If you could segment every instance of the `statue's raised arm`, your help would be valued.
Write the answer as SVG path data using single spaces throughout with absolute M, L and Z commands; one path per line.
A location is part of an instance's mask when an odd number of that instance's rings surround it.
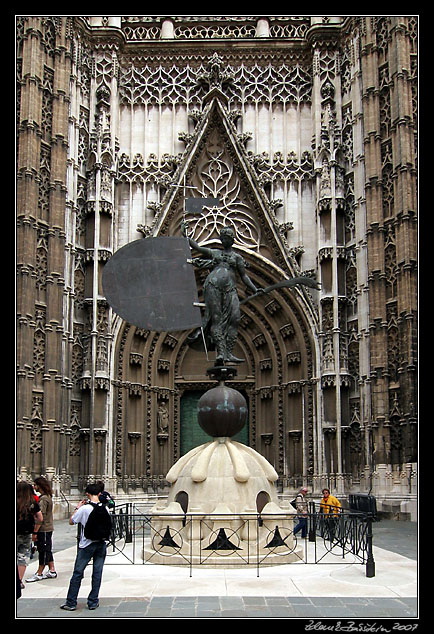
M 209 258 L 213 257 L 212 256 L 212 249 L 205 247 L 201 245 L 188 235 L 188 224 L 185 222 L 181 222 L 181 231 L 183 235 L 187 238 L 191 247 Z

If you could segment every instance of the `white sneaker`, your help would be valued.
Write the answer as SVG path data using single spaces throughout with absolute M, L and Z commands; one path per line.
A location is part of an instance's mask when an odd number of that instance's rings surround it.
M 44 577 L 44 575 L 39 575 L 36 573 L 30 577 L 24 580 L 27 582 L 33 582 L 42 580 Z
M 53 578 L 57 578 L 57 572 L 53 571 L 49 571 L 42 575 L 42 577 L 46 579 Z

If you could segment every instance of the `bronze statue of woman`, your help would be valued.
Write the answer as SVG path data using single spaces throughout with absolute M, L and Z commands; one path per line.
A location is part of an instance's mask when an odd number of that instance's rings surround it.
M 210 270 L 203 287 L 204 295 L 205 309 L 202 328 L 209 349 L 216 349 L 216 355 L 215 366 L 221 366 L 227 364 L 238 364 L 244 361 L 233 355 L 233 350 L 237 336 L 240 319 L 240 304 L 236 286 L 236 275 L 238 274 L 246 286 L 254 293 L 260 292 L 246 273 L 246 265 L 244 259 L 232 249 L 235 238 L 233 230 L 225 226 L 220 232 L 220 239 L 224 249 L 213 249 L 202 246 L 187 235 L 191 247 L 206 257 L 206 259 L 198 258 L 193 259 L 193 264 Z M 193 344 L 201 337 L 200 329 L 189 336 L 189 344 Z M 186 229 L 184 224 L 183 229 L 184 235 L 186 235 Z

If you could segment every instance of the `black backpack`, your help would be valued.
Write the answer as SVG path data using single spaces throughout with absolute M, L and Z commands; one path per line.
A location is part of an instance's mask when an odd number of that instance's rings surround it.
M 109 540 L 112 528 L 111 517 L 103 504 L 99 503 L 88 502 L 94 507 L 88 517 L 84 530 L 84 536 L 88 539 L 95 541 L 105 540 Z
M 114 511 L 115 506 L 115 502 L 112 496 L 106 491 L 102 491 L 99 495 L 99 501 L 109 509 Z

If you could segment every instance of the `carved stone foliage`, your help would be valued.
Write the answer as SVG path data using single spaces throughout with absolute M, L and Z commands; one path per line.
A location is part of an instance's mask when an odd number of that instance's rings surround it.
M 46 281 L 48 261 L 48 234 L 47 227 L 43 225 L 39 225 L 37 231 L 36 260 L 36 287 L 39 289 L 45 289 L 46 285 Z
M 41 143 L 39 174 L 38 205 L 40 218 L 47 223 L 49 215 L 50 193 L 51 151 L 50 146 L 45 143 Z
M 348 370 L 353 382 L 353 389 L 358 389 L 358 381 L 360 373 L 359 366 L 359 351 L 358 328 L 358 324 L 356 320 L 354 320 L 348 323 Z
M 397 291 L 397 280 L 398 268 L 396 260 L 395 230 L 393 226 L 389 225 L 386 230 L 385 245 L 385 268 L 386 290 L 386 297 L 388 300 L 396 297 Z
M 363 451 L 362 434 L 361 436 L 360 424 L 357 422 L 355 422 L 350 425 L 350 432 L 349 441 L 350 451 L 353 455 L 353 460 L 358 461 Z
M 52 109 L 53 93 L 54 71 L 48 67 L 44 67 L 42 102 L 42 110 L 41 129 L 42 137 L 45 141 L 49 142 L 51 138 L 52 124 Z
M 35 393 L 32 399 L 32 404 L 31 425 L 30 452 L 34 454 L 40 454 L 42 451 L 42 436 L 43 414 L 43 395 Z
M 396 303 L 389 303 L 386 310 L 387 316 L 387 347 L 388 371 L 391 382 L 397 382 L 399 379 L 399 368 L 401 364 L 400 343 L 400 338 L 399 329 L 397 321 L 397 308 Z
M 345 176 L 345 207 L 344 211 L 345 217 L 345 239 L 346 243 L 354 241 L 356 232 L 355 221 L 355 208 L 354 185 L 354 173 L 350 173 Z
M 390 217 L 393 213 L 395 197 L 394 192 L 394 174 L 393 165 L 392 144 L 391 140 L 388 140 L 382 144 L 381 149 L 382 185 L 382 194 L 383 214 L 385 218 Z
M 80 433 L 81 431 L 81 412 L 82 408 L 81 403 L 73 402 L 71 404 L 71 420 L 70 429 L 69 452 L 69 456 L 79 456 L 81 451 Z
M 163 65 L 163 58 L 160 65 L 155 66 L 155 60 L 140 66 L 133 63 L 125 67 L 121 67 L 119 89 L 120 103 L 127 105 L 153 104 L 164 105 L 188 104 L 191 108 L 199 106 L 208 88 L 200 79 L 208 73 L 208 61 L 202 60 L 198 63 L 196 58 L 186 57 L 183 65 Z M 225 60 L 226 73 L 230 73 L 233 80 L 225 89 L 230 105 L 242 104 L 277 103 L 311 103 L 311 76 L 308 68 L 295 60 L 295 64 L 266 62 L 242 63 L 238 65 L 230 64 Z
M 253 38 L 259 36 L 258 23 L 258 16 L 123 16 L 121 20 L 122 30 L 128 41 L 138 42 L 145 40 L 155 40 L 164 37 L 165 30 L 169 29 L 170 37 L 179 40 L 234 39 Z M 271 38 L 304 38 L 307 30 L 310 25 L 310 18 L 301 16 L 272 16 L 267 18 L 266 35 Z
M 347 258 L 345 272 L 346 276 L 345 279 L 345 283 L 347 303 L 347 318 L 357 314 L 357 301 L 358 297 L 357 292 L 357 273 L 356 258 L 354 250 L 350 249 L 347 254 Z
M 181 161 L 181 157 L 165 154 L 160 159 L 154 154 L 150 154 L 145 162 L 143 156 L 139 153 L 135 154 L 132 159 L 126 154 L 122 152 L 118 162 L 118 172 L 117 177 L 119 182 L 138 183 L 150 183 L 154 182 L 159 185 L 166 186 L 172 182 L 174 173 Z
M 74 323 L 74 341 L 72 349 L 71 376 L 72 380 L 76 382 L 80 379 L 83 373 L 84 367 L 84 347 L 83 338 L 84 326 L 81 324 Z
M 390 27 L 390 16 L 375 16 L 371 18 L 372 22 L 372 28 L 375 33 L 376 37 L 376 42 L 377 48 L 380 54 L 385 54 L 387 50 L 388 44 L 390 40 L 390 35 L 389 31 Z
M 259 182 L 263 185 L 279 180 L 288 181 L 300 181 L 313 178 L 313 162 L 311 154 L 305 150 L 299 160 L 294 150 L 285 157 L 281 152 L 275 152 L 271 162 L 269 155 L 265 152 L 259 155 L 255 155 L 249 151 L 249 158 L 257 173 Z
M 45 328 L 45 321 L 46 313 L 45 309 L 40 307 L 36 309 L 35 319 L 36 323 L 34 336 L 33 355 L 33 369 L 36 375 L 42 375 L 45 370 L 45 345 L 46 341 Z

